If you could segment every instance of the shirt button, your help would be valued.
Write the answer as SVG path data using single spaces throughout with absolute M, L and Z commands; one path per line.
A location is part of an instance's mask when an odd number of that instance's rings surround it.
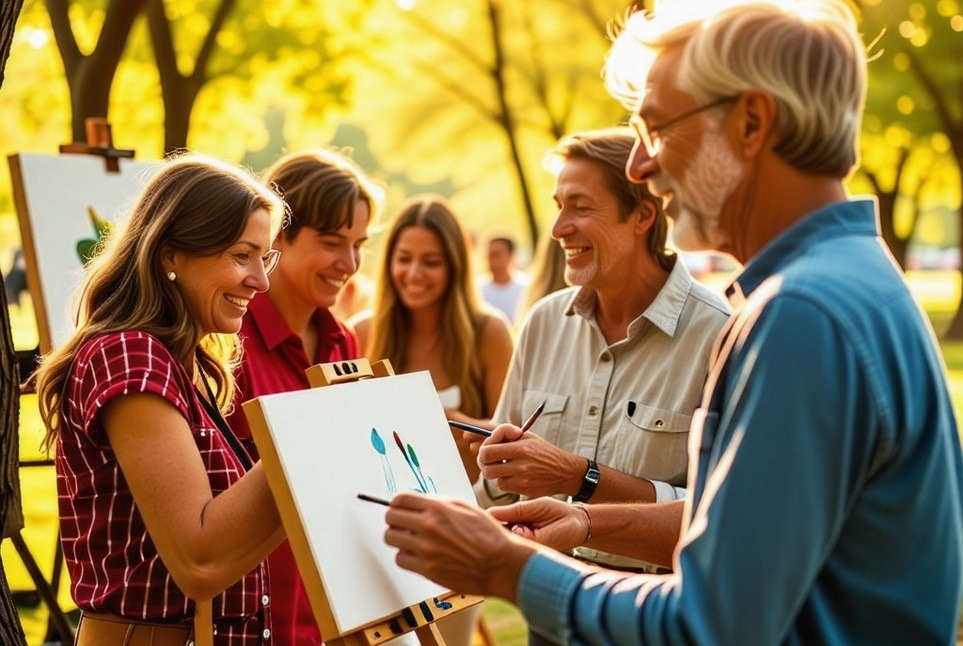
M 269 604 L 270 600 L 269 596 L 265 594 L 266 595 L 263 595 L 261 599 L 262 605 L 266 605 L 265 606 Z
M 593 405 L 591 406 L 590 406 L 588 411 L 589 415 L 593 416 L 597 415 L 598 411 L 598 406 L 594 405 Z
M 610 354 L 606 352 L 601 357 L 601 361 L 603 362 L 607 362 L 611 360 L 611 356 Z
M 271 633 L 270 629 L 264 629 L 262 633 L 262 635 L 264 639 L 268 639 L 271 637 Z
M 661 419 L 657 419 L 654 424 L 655 428 L 659 429 L 663 428 L 665 424 L 663 420 Z

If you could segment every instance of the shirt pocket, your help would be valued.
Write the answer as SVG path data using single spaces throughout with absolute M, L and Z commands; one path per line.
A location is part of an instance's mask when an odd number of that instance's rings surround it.
M 563 414 L 567 404 L 568 396 L 537 390 L 526 390 L 523 395 L 521 413 L 519 424 L 523 424 L 529 415 L 544 402 L 545 406 L 541 414 L 532 427 L 529 432 L 533 432 L 553 444 L 558 445 L 560 431 Z
M 612 465 L 619 470 L 644 479 L 666 482 L 675 486 L 685 486 L 688 461 L 688 439 L 692 416 L 652 406 L 638 404 L 630 416 L 626 411 L 620 425 L 618 447 L 615 454 L 619 465 Z

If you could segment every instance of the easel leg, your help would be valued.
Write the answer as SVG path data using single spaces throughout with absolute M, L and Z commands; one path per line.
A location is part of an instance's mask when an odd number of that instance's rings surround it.
M 64 644 L 72 644 L 74 639 L 73 631 L 70 627 L 63 611 L 60 607 L 56 597 L 56 593 L 44 577 L 19 531 L 10 538 L 14 545 L 37 589 L 38 593 L 46 604 L 50 613 L 50 621 L 56 633 Z
M 55 542 L 53 569 L 50 580 L 50 587 L 55 596 L 60 588 L 60 582 L 63 566 L 63 555 L 60 538 L 59 530 Z M 59 631 L 55 623 L 54 613 L 52 611 L 48 617 L 47 635 L 46 633 L 45 641 L 49 642 L 54 641 L 59 635 Z
M 480 615 L 477 620 L 475 628 L 476 633 L 484 646 L 496 646 L 496 642 L 484 616 Z
M 416 628 L 415 633 L 423 646 L 445 646 L 445 643 L 435 623 L 432 623 Z

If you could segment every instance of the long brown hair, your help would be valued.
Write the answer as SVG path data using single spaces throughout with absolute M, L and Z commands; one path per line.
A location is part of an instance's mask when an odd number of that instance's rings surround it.
M 486 315 L 479 305 L 464 232 L 444 198 L 436 195 L 420 195 L 409 200 L 391 222 L 380 260 L 374 310 L 366 355 L 373 360 L 388 358 L 399 370 L 405 367 L 410 330 L 409 313 L 399 298 L 391 277 L 391 259 L 400 235 L 408 227 L 422 227 L 435 233 L 441 243 L 450 275 L 448 287 L 443 297 L 441 317 L 441 341 L 442 363 L 446 371 L 461 391 L 461 410 L 468 415 L 477 417 L 491 413 L 484 410 L 481 368 L 477 351 L 480 331 Z
M 165 277 L 160 258 L 162 246 L 201 256 L 222 252 L 240 238 L 253 211 L 263 208 L 270 213 L 273 239 L 282 225 L 285 214 L 284 203 L 251 174 L 216 159 L 187 154 L 166 162 L 143 189 L 123 225 L 104 242 L 88 265 L 79 298 L 75 332 L 66 342 L 45 356 L 36 373 L 40 410 L 48 431 L 43 444 L 48 449 L 56 439 L 63 417 L 68 379 L 75 353 L 91 338 L 108 333 L 135 330 L 144 331 L 158 338 L 178 361 L 187 366 L 195 358 L 214 383 L 219 406 L 227 409 L 233 395 L 232 365 L 237 347 L 236 335 L 209 335 L 203 338 L 178 289 Z

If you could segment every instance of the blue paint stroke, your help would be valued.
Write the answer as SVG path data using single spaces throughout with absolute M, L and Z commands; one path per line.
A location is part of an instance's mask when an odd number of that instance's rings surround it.
M 372 444 L 375 449 L 381 456 L 381 460 L 388 493 L 392 496 L 397 492 L 397 488 L 394 476 L 386 455 L 386 446 L 376 429 L 372 427 L 370 438 Z

